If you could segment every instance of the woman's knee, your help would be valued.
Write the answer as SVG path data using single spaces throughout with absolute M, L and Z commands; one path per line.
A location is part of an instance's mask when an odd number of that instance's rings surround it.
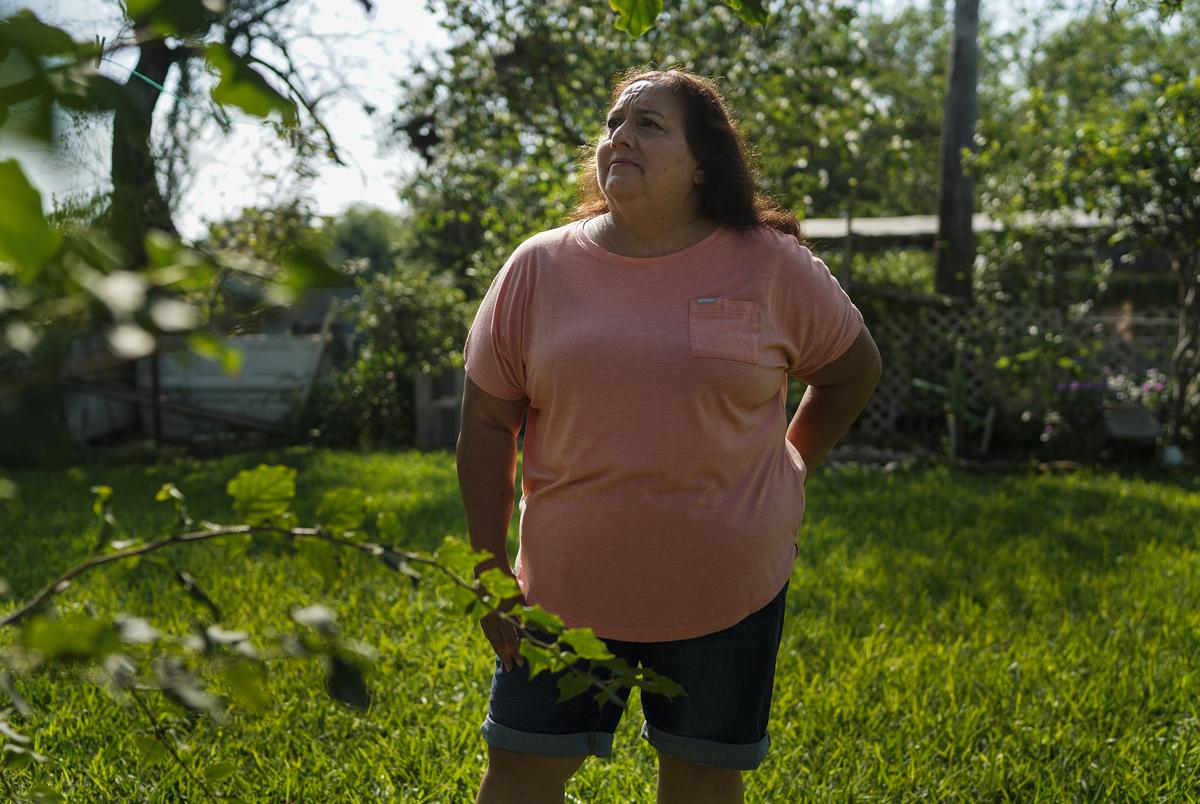
M 517 776 L 527 779 L 539 779 L 563 784 L 575 774 L 586 760 L 586 756 L 553 757 L 515 752 L 488 746 L 488 773 L 504 776 Z

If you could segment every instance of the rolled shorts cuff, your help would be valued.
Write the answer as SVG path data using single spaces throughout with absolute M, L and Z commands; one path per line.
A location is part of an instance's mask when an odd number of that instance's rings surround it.
M 482 736 L 489 746 L 515 752 L 557 757 L 592 755 L 599 757 L 611 757 L 613 752 L 613 734 L 598 731 L 563 734 L 542 734 L 522 731 L 496 723 L 488 715 L 481 729 Z
M 647 740 L 658 751 L 689 763 L 722 769 L 755 770 L 767 755 L 770 744 L 770 737 L 767 733 L 759 742 L 748 744 L 732 744 L 675 735 L 651 726 L 648 722 L 644 722 L 640 736 Z

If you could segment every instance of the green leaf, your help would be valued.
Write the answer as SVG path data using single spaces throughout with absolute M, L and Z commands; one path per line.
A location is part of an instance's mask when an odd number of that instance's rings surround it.
M 264 711 L 270 708 L 272 700 L 267 684 L 267 673 L 262 665 L 251 662 L 241 662 L 225 668 L 224 675 L 232 696 L 240 704 L 254 711 Z
M 20 50 L 26 53 L 46 56 L 75 54 L 79 50 L 88 49 L 89 45 L 76 43 L 68 33 L 63 30 L 40 21 L 34 13 L 24 9 L 0 21 L 0 48 L 4 45 Z
M 608 651 L 604 642 L 595 636 L 591 628 L 572 628 L 564 631 L 559 640 L 568 644 L 582 658 L 592 660 L 606 660 L 616 658 Z
M 278 92 L 256 71 L 244 57 L 240 56 L 222 44 L 211 44 L 205 50 L 206 59 L 220 72 L 221 80 L 211 93 L 216 102 L 235 106 L 254 116 L 266 118 L 273 111 L 279 111 L 287 124 L 294 125 L 298 119 L 296 105 Z
M 40 762 L 46 762 L 44 756 L 22 746 L 6 743 L 3 747 L 0 757 L 0 765 L 13 769 L 19 769 L 27 767 L 35 761 Z
M 14 730 L 7 721 L 0 720 L 0 735 L 16 743 L 25 744 L 31 742 L 31 738 Z
M 739 18 L 748 24 L 755 25 L 762 25 L 768 21 L 769 15 L 760 0 L 724 0 L 726 5 L 738 13 Z
M 29 804 L 60 804 L 66 800 L 61 793 L 48 785 L 43 783 L 37 783 L 28 788 L 25 793 L 26 798 Z
M 251 525 L 261 524 L 273 519 L 280 519 L 287 512 L 295 495 L 295 482 L 296 470 L 285 466 L 269 466 L 261 463 L 256 469 L 239 472 L 227 485 L 227 493 L 233 497 L 235 516 Z
M 224 9 L 224 2 L 215 3 L 211 0 L 134 0 L 129 6 L 139 6 L 142 10 L 140 14 L 134 14 L 131 7 L 129 16 L 139 23 L 163 35 L 182 34 L 198 34 L 210 27 L 213 17 Z
M 91 617 L 82 612 L 73 612 L 56 621 L 43 616 L 35 617 L 29 624 L 23 634 L 24 647 L 41 652 L 47 659 L 80 660 L 100 658 L 116 651 L 120 648 L 119 632 L 116 626 Z
M 308 247 L 299 246 L 289 249 L 284 259 L 284 271 L 278 279 L 296 290 L 312 288 L 331 288 L 348 287 L 354 284 L 352 278 L 339 270 L 328 261 L 321 252 Z
M 91 487 L 90 491 L 95 495 L 92 511 L 96 516 L 102 516 L 107 507 L 107 504 L 113 494 L 113 489 L 109 486 L 101 485 Z
M 176 579 L 182 584 L 189 595 L 212 613 L 214 619 L 218 621 L 222 619 L 221 610 L 203 589 L 198 584 L 192 576 L 185 571 L 177 571 L 175 574 Z
M 161 4 L 164 0 L 126 0 L 126 7 L 128 15 L 131 19 L 138 19 L 143 17 Z
M 404 557 L 390 550 L 386 550 L 381 557 L 385 564 L 392 570 L 397 571 L 411 579 L 414 586 L 424 578 L 418 571 L 414 569 Z
M 330 590 L 341 578 L 341 568 L 335 546 L 322 541 L 304 539 L 296 543 L 296 551 L 299 556 L 322 580 L 323 590 Z
M 385 511 L 377 514 L 376 519 L 376 528 L 381 538 L 385 538 L 391 540 L 396 540 L 403 536 L 403 532 L 399 518 L 395 512 L 389 511 Z
M 235 644 L 243 641 L 248 638 L 248 633 L 243 631 L 227 630 L 218 625 L 210 625 L 205 630 L 205 636 L 208 641 L 215 644 Z
M 156 669 L 157 682 L 164 693 L 174 701 L 189 709 L 206 714 L 219 722 L 223 716 L 220 704 L 216 697 L 204 690 L 197 679 L 180 660 L 168 660 L 160 663 Z
M 643 665 L 637 674 L 641 677 L 640 687 L 643 691 L 661 695 L 668 698 L 672 698 L 682 696 L 687 698 L 687 694 L 682 686 L 673 680 Z
M 170 756 L 168 749 L 159 740 L 152 736 L 138 734 L 134 736 L 133 740 L 134 744 L 146 762 L 153 764 L 160 762 L 166 759 Z
M 243 362 L 243 353 L 238 349 L 230 346 L 220 337 L 210 332 L 204 331 L 198 331 L 189 334 L 186 339 L 190 349 L 196 354 L 220 363 L 225 374 L 232 377 L 240 374 Z
M 182 529 L 189 527 L 194 523 L 187 511 L 185 495 L 172 483 L 168 482 L 162 485 L 155 495 L 155 501 L 160 502 L 172 501 L 178 515 L 177 526 Z
M 183 495 L 172 482 L 167 482 L 162 485 L 155 495 L 156 502 L 164 502 L 173 499 L 182 501 L 184 497 Z
M 493 558 L 492 554 L 488 551 L 477 551 L 465 543 L 451 536 L 447 535 L 444 539 L 443 544 L 435 554 L 435 559 L 441 564 L 452 572 L 464 579 L 473 577 L 475 568 L 480 564 Z
M 43 215 L 40 193 L 29 183 L 16 160 L 0 161 L 0 259 L 8 259 L 22 269 L 20 276 L 25 284 L 36 277 L 43 265 L 61 249 L 62 236 L 51 228 Z
M 338 629 L 334 612 L 323 605 L 314 604 L 306 607 L 293 609 L 291 615 L 294 621 L 314 628 L 321 633 L 332 636 L 337 634 Z
M 523 638 L 518 645 L 519 652 L 527 659 L 529 670 L 529 677 L 532 678 L 544 671 L 551 670 L 554 663 L 554 657 L 550 650 L 533 644 Z
M 557 702 L 561 703 L 576 697 L 584 693 L 591 685 L 591 681 L 588 675 L 578 675 L 574 673 L 568 672 L 558 679 L 558 688 L 560 692 Z
M 532 606 L 518 606 L 513 610 L 527 626 L 532 626 L 552 634 L 560 634 L 564 627 L 563 621 L 557 616 L 546 611 L 539 605 Z
M 353 664 L 338 656 L 329 656 L 328 661 L 327 689 L 334 698 L 357 710 L 364 711 L 369 707 L 370 697 L 361 671 Z
M 654 26 L 663 9 L 662 0 L 610 0 L 610 8 L 619 15 L 613 26 L 618 30 L 624 31 L 634 38 L 638 38 Z
M 235 774 L 239 770 L 239 765 L 235 762 L 231 760 L 223 760 L 209 767 L 204 770 L 204 775 L 207 782 L 212 783 L 219 782 Z
M 478 580 L 483 589 L 490 595 L 498 600 L 503 600 L 521 596 L 521 590 L 516 580 L 509 574 L 498 568 L 490 568 L 481 574 Z
M 0 690 L 3 690 L 11 701 L 17 712 L 26 717 L 32 716 L 34 711 L 25 699 L 14 686 L 11 673 L 6 671 L 0 670 Z
M 368 497 L 361 489 L 342 487 L 325 492 L 316 512 L 317 521 L 336 533 L 352 530 L 360 527 L 366 515 L 368 501 Z

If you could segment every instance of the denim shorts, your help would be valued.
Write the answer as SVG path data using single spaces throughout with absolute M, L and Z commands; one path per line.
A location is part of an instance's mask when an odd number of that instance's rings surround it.
M 788 582 L 769 604 L 727 629 L 695 638 L 662 642 L 633 642 L 605 640 L 610 652 L 636 667 L 643 664 L 679 683 L 688 695 L 671 698 L 645 692 L 640 696 L 645 720 L 640 734 L 659 752 L 693 764 L 727 769 L 754 770 L 764 760 L 771 742 L 767 729 L 771 705 L 776 660 L 781 638 Z M 507 672 L 497 657 L 492 680 L 488 714 L 481 729 L 487 745 L 515 752 L 560 757 L 591 755 L 611 757 L 614 734 L 631 690 L 620 690 L 621 706 L 610 700 L 601 705 L 595 701 L 596 687 L 560 704 L 557 680 L 566 671 L 541 673 L 530 680 L 528 662 Z M 604 667 L 593 667 L 592 673 L 600 679 L 610 677 Z M 582 659 L 577 666 L 586 670 L 590 664 Z

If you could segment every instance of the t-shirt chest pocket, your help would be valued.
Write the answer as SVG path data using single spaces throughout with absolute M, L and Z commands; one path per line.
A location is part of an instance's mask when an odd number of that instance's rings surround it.
M 758 344 L 759 332 L 759 311 L 757 302 L 714 297 L 705 297 L 690 300 L 689 323 L 690 355 L 695 358 L 720 358 L 755 364 L 759 362 Z

